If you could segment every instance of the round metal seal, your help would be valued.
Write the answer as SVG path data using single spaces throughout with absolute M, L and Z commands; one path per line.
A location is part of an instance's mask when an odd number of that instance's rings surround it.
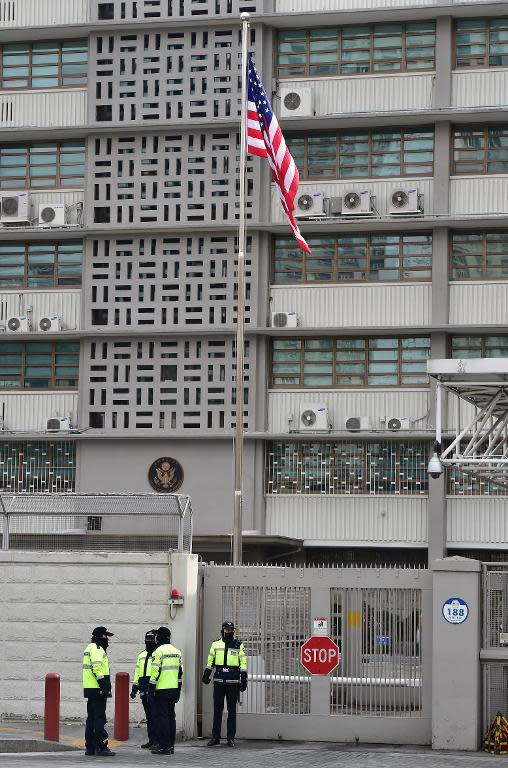
M 148 479 L 151 486 L 155 491 L 163 493 L 175 493 L 181 486 L 184 479 L 184 474 L 182 466 L 176 459 L 169 457 L 163 457 L 154 461 L 151 465 L 148 471 Z

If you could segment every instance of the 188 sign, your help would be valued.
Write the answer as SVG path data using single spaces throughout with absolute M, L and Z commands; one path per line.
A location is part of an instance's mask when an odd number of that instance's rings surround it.
M 456 597 L 451 597 L 443 604 L 442 613 L 444 618 L 448 623 L 455 624 L 462 624 L 468 617 L 469 611 L 468 604 L 463 599 Z

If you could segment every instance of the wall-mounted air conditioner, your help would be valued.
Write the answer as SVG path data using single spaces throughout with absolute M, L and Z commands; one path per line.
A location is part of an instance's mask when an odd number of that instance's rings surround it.
M 54 432 L 69 431 L 71 428 L 71 421 L 69 416 L 56 416 L 48 419 L 46 426 L 46 431 L 50 432 Z
M 410 417 L 394 416 L 389 416 L 381 420 L 384 424 L 387 430 L 392 431 L 402 431 L 410 429 Z
M 373 214 L 372 197 L 369 189 L 359 190 L 360 191 L 352 190 L 346 191 L 342 198 L 341 214 L 344 216 L 364 216 Z
M 298 327 L 299 321 L 298 314 L 295 312 L 271 312 L 271 326 L 275 328 L 294 328 Z
M 56 333 L 60 331 L 62 327 L 61 320 L 58 315 L 51 315 L 41 318 L 39 321 L 38 327 L 40 331 L 50 333 Z
M 62 227 L 66 225 L 66 207 L 64 203 L 39 203 L 39 215 L 38 219 L 40 227 Z
M 349 416 L 344 421 L 344 430 L 354 432 L 361 431 L 367 431 L 371 429 L 370 418 L 367 416 Z
M 29 196 L 29 192 L 15 192 L 11 193 L 4 193 L 0 194 L 0 220 L 3 225 L 29 223 L 31 219 L 30 211 Z
M 298 195 L 295 202 L 295 210 L 294 214 L 296 218 L 312 217 L 317 216 L 325 216 L 324 193 L 319 191 L 309 190 Z
M 28 315 L 24 315 L 20 316 L 13 316 L 8 318 L 7 322 L 6 331 L 12 333 L 27 333 L 31 331 L 31 321 Z
M 312 117 L 314 114 L 314 94 L 312 88 L 305 86 L 301 87 L 287 86 L 281 86 L 280 91 L 280 118 L 297 117 Z
M 411 188 L 407 189 L 398 189 L 391 193 L 389 215 L 418 215 L 423 213 L 423 195 L 420 195 L 417 188 Z
M 298 427 L 299 431 L 329 431 L 331 428 L 327 406 L 320 403 L 304 403 L 300 405 L 299 414 L 299 420 Z

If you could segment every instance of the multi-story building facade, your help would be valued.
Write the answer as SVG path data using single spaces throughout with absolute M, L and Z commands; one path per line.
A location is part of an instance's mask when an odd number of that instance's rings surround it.
M 5 491 L 149 491 L 148 469 L 158 458 L 170 456 L 180 463 L 195 512 L 196 544 L 204 552 L 228 553 L 232 521 L 232 438 L 234 430 L 235 251 L 238 222 L 240 11 L 251 12 L 250 46 L 300 171 L 299 215 L 312 255 L 301 252 L 288 231 L 265 165 L 249 157 L 247 169 L 248 262 L 247 266 L 244 525 L 248 557 L 295 556 L 306 562 L 360 560 L 423 562 L 444 552 L 496 554 L 508 548 L 507 491 L 457 474 L 429 481 L 426 469 L 433 439 L 434 401 L 425 366 L 428 358 L 508 355 L 508 119 L 508 9 L 505 2 L 478 0 L 327 0 L 318 4 L 305 0 L 0 0 L 0 344 L 1 488 Z M 450 403 L 446 416 L 449 429 L 462 417 Z M 47 432 L 48 419 L 61 418 L 61 431 Z

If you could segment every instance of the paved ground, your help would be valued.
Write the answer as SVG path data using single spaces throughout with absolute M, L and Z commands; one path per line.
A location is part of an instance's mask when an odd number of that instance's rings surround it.
M 155 768 L 171 765 L 177 768 L 227 768 L 235 764 L 237 768 L 481 768 L 492 765 L 493 761 L 503 759 L 481 753 L 436 753 L 426 748 L 353 746 L 341 744 L 240 741 L 234 751 L 225 746 L 206 748 L 206 740 L 196 740 L 190 743 L 177 744 L 175 756 L 157 757 L 139 748 L 146 732 L 142 729 L 132 727 L 129 741 L 123 744 L 111 743 L 118 755 L 105 762 L 121 768 L 132 768 L 146 765 Z M 0 753 L 0 767 L 13 768 L 67 768 L 97 764 L 98 758 L 86 757 L 83 751 L 61 753 L 21 754 Z M 15 739 L 42 738 L 39 724 L 20 724 L 4 722 L 0 724 L 0 740 Z M 81 746 L 81 726 L 62 726 L 62 742 L 76 746 Z

